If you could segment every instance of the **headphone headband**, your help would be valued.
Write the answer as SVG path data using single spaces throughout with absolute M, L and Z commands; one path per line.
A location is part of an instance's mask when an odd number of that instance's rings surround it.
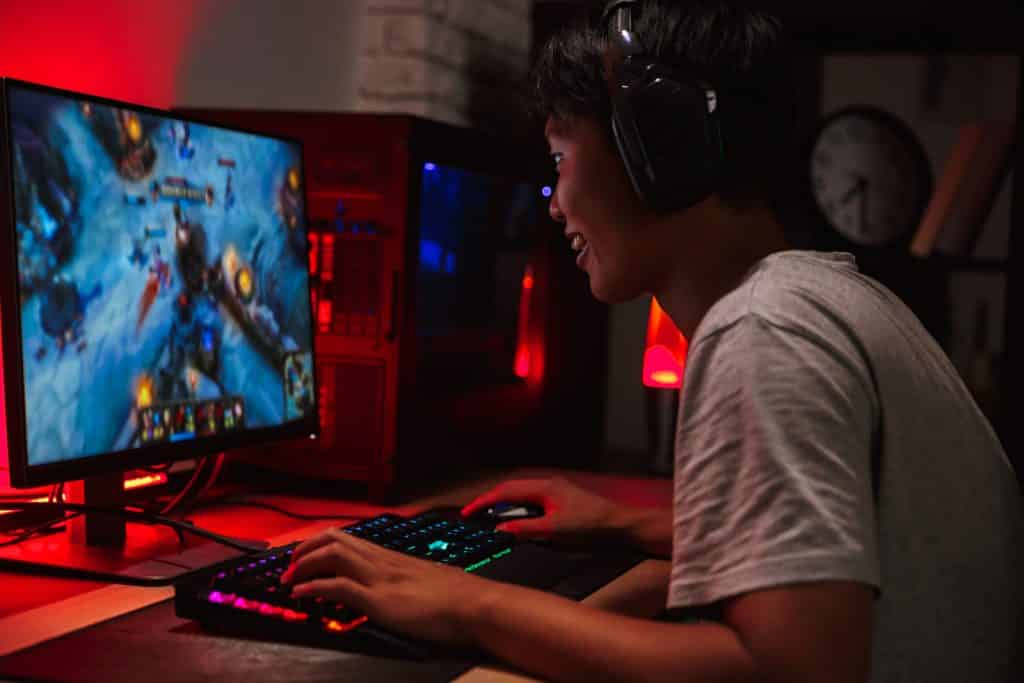
M 684 208 L 704 198 L 713 191 L 722 168 L 723 152 L 717 113 L 717 96 L 713 87 L 645 54 L 640 41 L 633 30 L 633 10 L 640 0 L 613 0 L 604 7 L 602 21 L 608 31 L 608 47 L 604 56 L 605 77 L 612 106 L 612 131 L 615 143 L 634 188 L 643 202 L 656 209 Z

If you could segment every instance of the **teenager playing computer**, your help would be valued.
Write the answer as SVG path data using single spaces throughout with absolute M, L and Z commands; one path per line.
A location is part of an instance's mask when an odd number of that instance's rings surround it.
M 543 504 L 546 516 L 505 525 L 523 538 L 624 540 L 673 560 L 665 604 L 680 620 L 647 620 L 615 615 L 542 592 L 492 582 L 452 568 L 407 557 L 335 531 L 303 543 L 288 575 L 297 594 L 321 595 L 350 604 L 381 625 L 416 637 L 479 646 L 527 670 L 550 678 L 586 680 L 759 681 L 1007 681 L 1019 607 L 1021 508 L 1017 481 L 997 439 L 944 354 L 907 308 L 884 287 L 860 274 L 850 254 L 790 251 L 769 202 L 791 141 L 792 90 L 780 24 L 772 17 L 723 2 L 614 2 L 557 35 L 542 52 L 535 70 L 546 135 L 559 177 L 550 205 L 598 299 L 612 304 L 652 293 L 690 342 L 679 412 L 672 511 L 630 511 L 563 481 L 509 481 L 468 505 L 466 515 L 501 499 Z

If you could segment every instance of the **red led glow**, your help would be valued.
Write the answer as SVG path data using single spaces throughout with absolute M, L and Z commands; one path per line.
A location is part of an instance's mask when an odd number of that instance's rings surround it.
M 335 238 L 333 234 L 326 234 L 322 236 L 322 244 L 321 253 L 319 257 L 320 265 L 319 265 L 321 277 L 325 282 L 333 280 L 334 262 L 334 246 Z
M 652 298 L 643 363 L 642 380 L 645 386 L 657 388 L 681 388 L 683 379 L 687 342 L 671 320 L 665 313 L 656 300 Z
M 513 368 L 515 375 L 521 378 L 527 378 L 530 373 L 531 362 L 529 338 L 529 316 L 534 280 L 531 266 L 527 265 L 524 272 L 521 291 L 517 335 L 517 343 Z
M 682 384 L 682 367 L 671 351 L 660 344 L 649 348 L 645 351 L 643 369 L 643 382 L 645 386 L 660 388 L 680 388 Z
M 264 616 L 268 616 L 273 617 L 280 616 L 284 613 L 284 608 L 266 603 L 262 603 L 259 608 L 259 613 Z
M 138 2 L 111 0 L 99 3 L 86 3 L 75 0 L 50 0 L 46 2 L 9 2 L 0 4 L 0 42 L 5 47 L 0 55 L 0 73 L 11 77 L 155 107 L 168 108 L 176 103 L 176 84 L 181 76 L 184 60 L 190 49 L 187 41 L 196 35 L 194 29 L 202 19 L 201 15 L 215 12 L 197 0 L 179 0 L 167 3 Z
M 319 246 L 319 236 L 315 233 L 310 232 L 309 235 L 310 246 L 309 257 L 309 272 L 314 275 L 318 272 Z
M 318 308 L 318 321 L 321 327 L 329 327 L 333 317 L 332 302 L 329 300 L 320 300 Z

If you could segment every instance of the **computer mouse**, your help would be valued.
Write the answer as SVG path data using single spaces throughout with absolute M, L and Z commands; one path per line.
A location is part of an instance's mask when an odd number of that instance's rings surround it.
M 500 501 L 484 508 L 474 514 L 471 518 L 482 522 L 496 524 L 503 522 L 544 516 L 545 512 L 543 507 L 535 504 L 512 501 Z

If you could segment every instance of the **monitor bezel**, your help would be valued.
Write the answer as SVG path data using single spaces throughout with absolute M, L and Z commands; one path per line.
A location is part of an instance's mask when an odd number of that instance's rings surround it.
M 0 303 L 0 339 L 2 346 L 4 410 L 6 414 L 6 446 L 11 484 L 19 489 L 103 475 L 135 468 L 204 457 L 231 449 L 250 447 L 292 439 L 319 438 L 319 370 L 315 361 L 313 375 L 313 407 L 306 417 L 281 424 L 175 442 L 168 442 L 91 455 L 60 462 L 29 464 L 28 454 L 21 319 L 21 305 L 5 306 Z M 13 201 L 12 144 L 9 138 L 11 122 L 8 108 L 9 88 L 15 87 L 74 99 L 229 131 L 254 135 L 293 144 L 298 148 L 300 177 L 304 207 L 303 217 L 308 246 L 309 219 L 304 148 L 297 138 L 213 121 L 181 113 L 18 79 L 0 77 L 0 205 L 0 302 L 20 302 L 20 288 L 17 275 L 17 242 Z M 306 303 L 310 310 L 312 354 L 316 358 L 315 312 L 308 295 Z

